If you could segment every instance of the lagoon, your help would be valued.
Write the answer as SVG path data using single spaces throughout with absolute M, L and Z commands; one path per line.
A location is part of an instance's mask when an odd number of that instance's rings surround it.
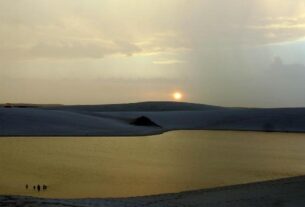
M 63 198 L 90 198 L 123 197 L 158 194 L 208 188 L 260 181 L 300 175 L 305 175 L 305 134 L 297 133 L 236 132 L 232 131 L 211 131 L 198 130 L 194 131 L 174 131 L 155 136 L 135 137 L 9 137 L 0 138 L 0 195 L 26 195 L 42 197 Z M 45 184 L 49 185 L 48 191 L 38 192 L 32 190 L 31 185 Z M 25 189 L 26 184 L 30 184 L 30 189 Z

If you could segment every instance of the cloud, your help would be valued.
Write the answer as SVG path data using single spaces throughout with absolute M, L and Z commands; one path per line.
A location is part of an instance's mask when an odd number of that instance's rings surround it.
M 305 37 L 305 15 L 298 15 L 296 16 L 291 16 L 269 17 L 264 18 L 266 19 L 261 19 L 261 21 L 255 25 L 250 25 L 249 24 L 248 29 L 254 33 L 256 33 L 261 34 L 263 42 L 266 43 L 276 43 L 281 42 L 292 41 L 300 39 Z
M 115 40 L 107 39 L 109 40 L 96 39 L 60 38 L 50 39 L 43 41 L 16 45 L 12 44 L 4 47 L 0 47 L 0 59 L 35 59 L 39 58 L 62 59 L 73 59 L 88 58 L 99 59 L 107 56 L 120 55 L 131 56 L 135 55 L 140 56 L 154 56 L 164 54 L 171 54 L 173 55 L 187 52 L 190 50 L 181 43 L 176 45 L 172 44 L 166 44 L 166 40 L 163 38 L 161 43 L 160 39 L 153 38 L 142 41 L 134 42 L 126 40 Z
M 47 42 L 40 42 L 31 46 L 21 46 L 13 48 L 0 48 L 0 53 L 2 58 L 30 59 L 45 58 L 67 59 L 78 58 L 102 58 L 108 55 L 114 55 L 118 54 L 123 55 L 132 55 L 142 50 L 135 45 L 127 42 L 120 41 L 116 42 L 89 41 L 77 41 L 65 40 L 67 41 Z
M 62 42 L 50 44 L 51 43 L 40 43 L 27 50 L 28 54 L 33 57 L 52 58 L 102 58 L 108 55 L 122 54 L 123 55 L 131 55 L 135 53 L 140 51 L 141 49 L 134 45 L 130 43 L 121 41 L 115 42 L 90 41 L 89 41 L 72 41 L 68 42 Z
M 153 64 L 162 65 L 168 65 L 177 64 L 181 64 L 185 63 L 185 61 L 179 60 L 156 60 L 158 61 L 153 61 Z
M 67 25 L 56 25 L 50 26 L 46 25 L 42 26 L 32 26 L 24 25 L 18 28 L 18 33 L 15 25 L 3 24 L 0 28 L 0 38 L 8 40 L 0 44 L 0 59 L 30 59 L 45 58 L 58 59 L 89 58 L 95 59 L 113 55 L 138 56 L 153 56 L 165 54 L 178 54 L 190 51 L 190 43 L 174 32 L 155 33 L 137 36 L 132 38 L 128 36 L 114 37 L 108 36 L 101 31 L 95 31 L 99 35 L 89 33 L 97 29 L 89 26 L 86 21 L 77 20 L 77 29 L 73 27 L 67 27 Z M 66 28 L 64 31 L 60 28 Z
M 294 94 L 301 94 L 304 90 L 304 61 L 303 55 L 305 50 L 303 42 L 299 41 L 292 47 L 291 42 L 305 37 L 305 0 L 286 1 L 282 0 L 213 0 L 156 0 L 152 1 L 136 0 L 38 0 L 11 0 L 9 1 L 0 1 L 0 84 L 0 90 L 8 96 L 26 96 L 22 87 L 31 81 L 32 87 L 39 89 L 44 83 L 41 79 L 59 82 L 71 77 L 70 84 L 75 80 L 86 80 L 84 86 L 97 92 L 89 98 L 90 93 L 76 91 L 72 98 L 79 100 L 86 99 L 96 103 L 111 97 L 100 93 L 101 86 L 97 83 L 93 86 L 91 82 L 97 77 L 102 77 L 106 80 L 112 78 L 127 78 L 126 82 L 133 80 L 139 83 L 133 88 L 137 97 L 137 88 L 145 85 L 143 78 L 162 78 L 171 77 L 182 82 L 173 82 L 169 85 L 189 89 L 188 94 L 195 94 L 192 101 L 207 102 L 224 105 L 229 104 L 235 105 L 260 103 L 263 107 L 266 100 L 275 97 L 270 103 L 274 104 L 289 103 L 305 103 L 298 95 L 290 96 L 283 102 L 277 101 L 282 99 L 281 90 Z M 15 78 L 23 79 L 23 83 L 16 81 L 10 83 L 11 87 L 4 88 L 4 81 Z M 121 96 L 121 86 L 111 90 L 110 96 Z M 56 100 L 57 88 L 47 91 L 54 94 L 52 99 Z M 281 58 L 271 64 L 271 58 L 278 54 Z M 66 91 L 63 95 L 74 89 L 65 84 Z M 35 99 L 39 101 L 40 95 L 31 94 Z M 125 101 L 131 101 L 127 92 Z M 100 101 L 93 101 L 101 95 Z M 83 81 L 75 81 L 75 86 Z M 289 42 L 284 46 L 278 43 Z M 168 83 L 165 79 L 159 83 Z
M 140 49 L 141 47 L 141 52 L 136 55 L 146 56 L 167 55 L 171 54 L 173 55 L 186 53 L 191 51 L 191 43 L 181 36 L 181 34 L 178 34 L 172 31 L 171 32 L 167 32 L 151 34 L 146 37 L 140 39 L 136 44 Z
M 276 3 L 272 0 L 257 1 L 247 0 L 231 0 L 230 6 L 223 8 L 223 1 L 195 0 L 191 2 L 184 0 L 155 1 L 151 3 L 135 0 L 128 3 L 119 0 L 113 1 L 99 1 L 93 0 L 86 4 L 79 0 L 73 1 L 69 0 L 57 1 L 44 0 L 40 1 L 22 0 L 20 1 L 6 1 L 0 2 L 0 15 L 1 19 L 0 38 L 6 40 L 0 47 L 1 56 L 6 57 L 16 53 L 18 58 L 59 58 L 63 59 L 82 58 L 101 58 L 112 55 L 134 55 L 145 56 L 169 54 L 178 54 L 190 52 L 194 49 L 206 50 L 216 48 L 222 48 L 257 45 L 294 40 L 305 36 L 305 17 L 301 15 L 304 2 L 297 0 L 294 4 L 286 3 L 279 8 L 273 9 L 278 13 L 270 15 L 271 8 L 267 7 Z M 301 9 L 292 14 L 287 11 L 295 11 L 297 7 Z
M 60 1 L 56 0 L 52 1 L 48 0 L 37 1 L 29 0 L 0 2 L 0 16 L 1 20 L 0 33 L 0 39 L 4 40 L 0 46 L 0 58 L 4 59 L 9 58 L 25 58 L 29 59 L 46 58 L 56 59 L 89 58 L 101 58 L 114 55 L 123 55 L 127 56 L 138 55 L 145 56 L 154 55 L 158 55 L 166 53 L 177 53 L 186 50 L 187 46 L 184 40 L 178 35 L 175 29 L 169 29 L 165 30 L 159 27 L 160 22 L 153 20 L 158 19 L 155 13 L 161 5 L 166 6 L 161 3 L 152 3 L 158 5 L 148 10 L 150 6 L 143 2 L 134 0 L 127 3 L 123 1 L 100 1 L 92 0 L 87 3 L 77 0 L 73 1 L 69 0 Z

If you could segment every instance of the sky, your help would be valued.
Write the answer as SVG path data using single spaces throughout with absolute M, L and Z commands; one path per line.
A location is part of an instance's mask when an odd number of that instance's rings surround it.
M 146 101 L 173 101 L 172 93 L 181 92 L 183 97 L 180 101 L 227 106 L 266 107 L 305 107 L 305 0 L 144 0 L 0 0 L 0 103 L 37 103 L 90 104 L 124 103 Z

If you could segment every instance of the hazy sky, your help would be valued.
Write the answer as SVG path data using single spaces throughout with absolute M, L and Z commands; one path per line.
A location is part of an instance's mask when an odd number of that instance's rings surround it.
M 300 0 L 0 0 L 0 102 L 62 103 L 67 104 L 89 104 L 168 100 L 172 100 L 171 94 L 176 91 L 181 91 L 184 95 L 183 101 L 232 106 L 251 106 L 268 107 L 291 106 L 305 106 L 305 0 Z

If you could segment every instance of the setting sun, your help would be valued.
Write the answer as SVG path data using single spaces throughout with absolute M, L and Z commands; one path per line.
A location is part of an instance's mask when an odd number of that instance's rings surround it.
M 173 98 L 177 101 L 181 100 L 183 96 L 182 93 L 178 92 L 174 92 L 176 93 L 173 93 Z

